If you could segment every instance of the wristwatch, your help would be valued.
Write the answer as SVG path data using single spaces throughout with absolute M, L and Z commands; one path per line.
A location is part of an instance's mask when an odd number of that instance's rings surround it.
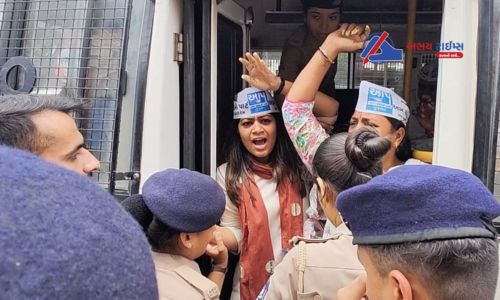
M 226 267 L 221 267 L 220 265 L 212 264 L 211 268 L 211 272 L 219 272 L 225 274 L 227 273 L 228 268 Z

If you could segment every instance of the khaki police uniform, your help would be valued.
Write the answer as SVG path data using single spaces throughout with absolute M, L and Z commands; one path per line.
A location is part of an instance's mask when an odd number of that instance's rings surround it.
M 308 63 L 312 57 L 318 50 L 322 43 L 310 33 L 306 26 L 302 25 L 287 39 L 283 47 L 278 74 L 280 77 L 288 81 L 294 82 L 299 74 Z M 322 119 L 323 122 L 333 124 L 335 123 L 338 130 L 345 131 L 354 110 L 355 101 L 349 97 L 344 97 L 336 95 L 335 82 L 335 78 L 337 71 L 337 59 L 329 69 L 323 78 L 318 89 L 319 91 L 336 100 L 339 104 L 338 114 L 335 118 L 331 117 L 327 119 Z M 278 95 L 275 99 L 281 108 L 285 98 L 283 95 Z
M 298 28 L 285 42 L 282 52 L 279 69 L 279 76 L 289 81 L 295 81 L 298 75 L 307 64 L 323 42 L 318 40 L 310 33 L 305 25 Z M 334 97 L 335 83 L 334 79 L 337 71 L 337 61 L 330 68 L 321 83 L 319 90 L 331 97 Z
M 337 228 L 337 232 L 332 238 L 320 240 L 312 240 L 300 238 L 297 241 L 297 245 L 286 255 L 284 259 L 276 268 L 268 283 L 260 295 L 264 299 L 335 299 L 337 290 L 346 285 L 360 275 L 365 272 L 357 257 L 357 247 L 352 244 L 352 234 L 346 226 L 343 224 Z
M 200 270 L 197 263 L 182 256 L 163 253 L 152 252 L 155 264 L 157 281 L 159 292 L 159 300 L 167 300 L 165 299 L 173 300 L 180 299 L 206 300 L 219 299 L 220 293 L 216 284 L 201 274 Z

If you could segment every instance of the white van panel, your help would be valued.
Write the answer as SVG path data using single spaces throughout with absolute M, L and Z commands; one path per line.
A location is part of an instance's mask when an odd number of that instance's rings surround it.
M 434 144 L 433 164 L 443 165 L 460 169 L 471 172 L 472 166 L 474 139 L 476 95 L 477 83 L 477 41 L 478 19 L 478 0 L 445 0 L 444 3 L 441 42 L 451 41 L 464 43 L 464 57 L 460 59 L 440 59 L 439 67 Z
M 180 109 L 179 65 L 174 60 L 174 33 L 180 33 L 182 29 L 182 0 L 156 0 L 156 4 L 151 45 L 144 115 L 142 155 L 141 162 L 142 183 L 153 173 L 166 168 L 178 168 L 180 160 Z

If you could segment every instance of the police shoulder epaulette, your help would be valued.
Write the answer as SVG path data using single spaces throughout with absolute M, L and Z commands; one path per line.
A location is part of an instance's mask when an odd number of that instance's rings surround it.
M 175 268 L 174 271 L 176 273 L 202 294 L 204 300 L 212 300 L 219 299 L 220 292 L 217 286 L 214 282 L 207 278 L 202 275 L 186 265 L 182 265 L 182 266 Z
M 330 240 L 337 240 L 342 234 L 340 233 L 338 233 L 328 238 L 317 239 L 307 238 L 299 236 L 294 236 L 291 240 L 290 238 L 290 243 L 294 245 L 294 246 L 298 244 L 300 241 L 304 241 L 306 243 L 324 243 Z

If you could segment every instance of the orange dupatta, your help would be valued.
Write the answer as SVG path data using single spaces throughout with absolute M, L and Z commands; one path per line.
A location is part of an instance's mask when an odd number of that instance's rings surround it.
M 246 182 L 240 186 L 240 200 L 239 213 L 242 226 L 242 230 L 243 236 L 240 257 L 241 274 L 240 283 L 240 296 L 242 300 L 250 300 L 256 299 L 258 295 L 272 273 L 274 257 L 268 220 L 268 216 L 266 208 L 258 187 L 253 178 L 253 173 L 248 173 Z M 282 248 L 287 250 L 291 248 L 289 241 L 293 236 L 303 234 L 302 200 L 298 185 L 291 183 L 287 178 L 282 182 L 278 183 L 278 190 L 280 206 L 281 244 Z M 252 166 L 252 172 L 262 178 L 269 180 L 273 178 L 272 168 L 267 165 L 254 162 Z

